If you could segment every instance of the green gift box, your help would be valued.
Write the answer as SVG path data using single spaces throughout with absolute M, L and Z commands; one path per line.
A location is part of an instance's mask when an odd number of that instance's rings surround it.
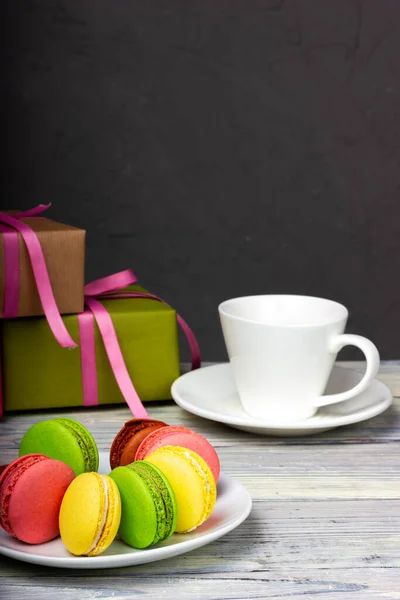
M 3 320 L 3 379 L 4 407 L 6 411 L 63 407 L 83 406 L 82 375 L 80 349 L 64 349 L 57 343 L 44 317 Z M 161 302 L 145 298 L 116 298 L 100 300 L 112 319 L 127 369 L 137 392 L 142 401 L 171 399 L 170 386 L 180 374 L 177 316 L 175 310 Z M 95 323 L 96 364 L 99 404 L 115 404 L 125 402 L 110 366 L 99 330 Z M 78 315 L 65 315 L 62 319 L 72 338 L 79 344 L 79 334 Z M 139 285 L 130 285 L 125 291 L 149 293 Z

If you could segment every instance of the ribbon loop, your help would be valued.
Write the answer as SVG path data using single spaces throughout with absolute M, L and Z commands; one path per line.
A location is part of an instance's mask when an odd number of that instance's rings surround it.
M 84 289 L 85 296 L 90 296 L 92 297 L 120 290 L 138 281 L 132 270 L 128 269 L 109 276 L 98 279 L 86 285 Z
M 33 217 L 38 215 L 45 211 L 49 208 L 51 207 L 51 203 L 50 203 L 46 205 L 42 204 L 37 205 L 37 206 L 17 214 L 13 215 L 16 218 L 21 219 L 19 218 Z

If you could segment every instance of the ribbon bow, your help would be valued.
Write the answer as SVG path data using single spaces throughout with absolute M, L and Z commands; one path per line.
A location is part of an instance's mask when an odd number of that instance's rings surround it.
M 138 418 L 148 418 L 148 415 L 134 387 L 126 367 L 112 320 L 109 314 L 99 300 L 103 299 L 124 298 L 146 298 L 161 302 L 169 307 L 169 305 L 156 295 L 139 292 L 134 292 L 124 289 L 138 280 L 132 271 L 129 269 L 107 277 L 99 279 L 85 286 L 85 302 L 87 309 L 78 315 L 80 338 L 82 375 L 84 406 L 98 405 L 98 393 L 95 348 L 94 329 L 94 319 L 97 323 L 111 367 L 118 385 L 133 415 Z M 192 358 L 192 369 L 200 368 L 200 350 L 194 334 L 185 321 L 177 314 L 177 320 L 187 339 L 190 347 Z
M 49 208 L 50 205 L 39 205 L 27 211 L 12 216 L 0 211 L 0 230 L 3 234 L 4 242 L 4 264 L 5 278 L 4 301 L 4 318 L 15 318 L 18 314 L 19 282 L 19 266 L 18 233 L 22 236 L 28 252 L 38 292 L 46 318 L 55 337 L 61 346 L 67 348 L 73 348 L 77 346 L 65 326 L 58 309 L 51 285 L 42 249 L 38 237 L 31 227 L 20 219 L 37 216 Z

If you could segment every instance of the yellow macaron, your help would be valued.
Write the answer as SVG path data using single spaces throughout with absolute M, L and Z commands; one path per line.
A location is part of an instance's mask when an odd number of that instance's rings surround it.
M 193 451 L 179 446 L 166 446 L 156 450 L 147 456 L 144 460 L 157 466 L 167 477 L 175 494 L 177 505 L 177 521 L 175 530 L 178 534 L 191 531 L 203 523 L 210 516 L 216 501 L 216 483 L 210 468 L 203 458 Z
M 95 556 L 106 550 L 115 538 L 120 524 L 121 514 L 121 503 L 119 491 L 115 483 L 110 477 L 92 472 L 81 474 L 72 481 L 63 498 L 60 511 L 59 520 L 61 539 L 68 550 L 75 555 Z

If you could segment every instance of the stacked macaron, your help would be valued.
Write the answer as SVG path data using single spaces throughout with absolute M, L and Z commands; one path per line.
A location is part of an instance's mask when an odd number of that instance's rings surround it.
M 60 534 L 65 547 L 74 555 L 96 556 L 108 548 L 117 534 L 133 548 L 145 548 L 167 539 L 174 533 L 186 533 L 201 525 L 210 515 L 216 502 L 216 485 L 221 470 L 217 453 L 205 437 L 185 427 L 170 426 L 161 421 L 149 419 L 133 419 L 127 422 L 116 435 L 110 450 L 111 473 L 107 476 L 98 473 L 99 458 L 96 443 L 89 431 L 75 419 L 57 418 L 36 423 L 23 436 L 19 450 L 20 457 L 0 471 L 0 526 L 11 535 L 27 543 L 36 544 L 51 540 Z
M 187 448 L 179 446 L 164 446 L 148 455 L 144 461 L 157 466 L 168 478 L 175 495 L 177 507 L 177 518 L 175 532 L 180 533 L 189 533 L 205 522 L 211 514 L 216 501 L 216 483 L 210 467 L 200 455 Z
M 61 504 L 59 519 L 60 534 L 65 547 L 73 554 L 79 556 L 95 556 L 100 554 L 108 548 L 116 536 L 120 524 L 121 514 L 121 502 L 118 488 L 110 477 L 92 472 L 81 474 L 74 479 L 66 491 Z
M 120 492 L 122 508 L 121 521 L 118 533 L 125 542 L 134 548 L 144 548 L 166 539 L 172 535 L 176 529 L 177 515 L 177 504 L 174 491 L 169 480 L 161 470 L 156 466 L 144 461 L 138 461 L 126 466 L 118 467 L 110 472 L 110 477 L 116 484 Z
M 210 467 L 216 482 L 219 480 L 220 466 L 218 455 L 213 447 L 204 436 L 188 428 L 181 426 L 169 426 L 162 422 L 143 419 L 132 419 L 126 423 L 117 434 L 110 449 L 110 464 L 112 469 L 129 464 L 135 461 L 144 459 L 157 449 L 167 446 L 177 446 L 188 448 L 202 457 Z
M 57 418 L 36 423 L 26 432 L 21 441 L 19 449 L 19 457 L 0 472 L 0 526 L 11 535 L 22 541 L 32 544 L 44 543 L 58 536 L 62 527 L 60 513 L 65 494 L 82 474 L 103 477 L 96 474 L 99 462 L 98 450 L 95 441 L 89 431 L 76 420 L 67 418 Z M 119 491 L 115 490 L 118 496 L 116 529 L 110 543 L 114 537 L 119 526 L 120 508 Z M 94 505 L 89 509 L 93 519 L 97 509 L 92 495 L 90 501 Z M 110 499 L 102 503 L 110 510 L 113 504 Z M 106 521 L 103 513 L 97 517 L 99 522 Z M 79 510 L 76 506 L 76 519 L 79 518 Z M 96 549 L 89 548 L 88 552 L 94 554 Z M 100 488 L 99 495 L 105 497 Z M 110 480 L 114 489 L 115 484 Z
M 29 454 L 15 460 L 4 469 L 0 477 L 0 525 L 6 532 L 20 540 L 32 544 L 40 544 L 51 540 L 59 535 L 59 513 L 64 494 L 75 477 L 74 473 L 70 467 L 62 461 L 54 460 L 42 454 Z
M 137 532 L 143 525 L 143 521 L 136 523 L 135 514 L 152 514 L 151 531 L 157 521 L 157 506 L 162 505 L 157 499 L 157 493 L 153 490 L 145 497 L 138 494 L 137 479 L 131 473 L 150 469 L 149 464 L 157 468 L 168 480 L 173 493 L 173 505 L 176 511 L 175 533 L 185 533 L 194 530 L 209 518 L 216 500 L 216 485 L 220 472 L 220 465 L 217 453 L 205 437 L 188 428 L 180 426 L 170 426 L 158 421 L 132 419 L 126 423 L 117 434 L 112 444 L 110 452 L 110 464 L 113 470 L 110 475 L 116 482 L 121 492 L 122 510 L 121 524 L 119 534 L 126 542 L 135 547 L 145 547 L 142 540 L 138 541 Z M 157 542 L 149 540 L 145 544 L 150 545 Z M 143 484 L 143 474 L 139 475 L 141 477 L 140 488 Z
M 92 435 L 84 426 L 74 419 L 66 418 L 57 418 L 50 420 L 40 421 L 27 430 L 21 441 L 19 449 L 19 456 L 34 453 L 39 453 L 64 462 L 71 467 L 76 475 L 86 472 L 97 471 L 99 463 L 98 449 Z

